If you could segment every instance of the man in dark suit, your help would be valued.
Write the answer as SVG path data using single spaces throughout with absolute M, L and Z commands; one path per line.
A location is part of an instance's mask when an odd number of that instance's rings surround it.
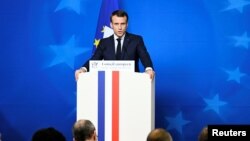
M 135 71 L 139 73 L 139 59 L 140 59 L 145 68 L 145 72 L 149 74 L 149 75 L 152 80 L 154 76 L 153 65 L 150 56 L 144 44 L 143 39 L 141 36 L 133 34 L 126 32 L 128 25 L 128 16 L 126 12 L 122 10 L 117 10 L 112 13 L 112 14 L 110 18 L 110 25 L 113 29 L 114 33 L 113 35 L 107 38 L 101 39 L 99 44 L 95 52 L 91 58 L 79 69 L 75 71 L 75 76 L 76 80 L 78 80 L 78 76 L 80 73 L 87 72 L 89 69 L 89 60 L 103 60 L 101 59 L 108 60 L 131 60 L 135 61 Z

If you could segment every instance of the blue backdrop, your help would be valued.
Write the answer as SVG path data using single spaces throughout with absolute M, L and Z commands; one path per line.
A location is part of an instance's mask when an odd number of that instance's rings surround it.
M 190 1 L 184 0 L 120 0 L 118 5 L 129 13 L 129 32 L 142 35 L 154 63 L 156 74 L 156 127 L 161 127 L 169 130 L 173 135 L 174 141 L 196 141 L 201 128 L 208 124 L 250 124 L 250 118 L 250 64 L 250 51 L 249 47 L 250 39 L 250 0 L 194 0 Z M 74 71 L 82 65 L 91 55 L 101 4 L 101 0 L 45 0 L 41 1 L 35 0 L 9 0 L 0 2 L 0 58 L 1 66 L 0 73 L 1 77 L 0 98 L 0 141 L 29 141 L 34 131 L 40 128 L 52 126 L 63 132 L 68 141 L 72 141 L 71 128 L 76 118 L 76 83 L 74 79 Z

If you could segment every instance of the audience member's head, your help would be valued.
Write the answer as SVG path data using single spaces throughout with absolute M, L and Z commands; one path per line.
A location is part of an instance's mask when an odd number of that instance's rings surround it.
M 147 141 L 173 141 L 171 134 L 169 132 L 162 128 L 157 128 L 153 130 L 148 134 L 147 139 Z
M 208 128 L 207 127 L 203 127 L 199 135 L 198 140 L 201 141 L 208 141 Z
M 59 132 L 59 131 L 52 127 L 48 127 L 50 128 L 43 128 L 38 130 L 34 133 L 32 137 L 32 141 L 66 141 L 66 139 L 63 134 Z
M 95 127 L 91 121 L 90 120 L 86 120 L 83 119 L 79 120 L 73 125 L 73 129 L 72 129 L 74 141 L 97 141 L 97 136 Z

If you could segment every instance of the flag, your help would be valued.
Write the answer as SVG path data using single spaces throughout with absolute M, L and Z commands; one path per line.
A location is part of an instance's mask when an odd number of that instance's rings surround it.
M 113 31 L 110 27 L 110 16 L 114 10 L 120 9 L 119 8 L 118 0 L 103 0 L 101 6 L 99 14 L 98 24 L 97 25 L 93 48 L 92 53 L 94 53 L 100 41 L 100 39 L 110 36 L 112 33 L 113 35 Z

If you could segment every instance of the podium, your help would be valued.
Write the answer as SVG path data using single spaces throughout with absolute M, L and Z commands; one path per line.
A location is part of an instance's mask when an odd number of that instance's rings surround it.
M 121 71 L 96 71 L 92 72 L 88 72 L 80 75 L 77 84 L 77 120 L 82 119 L 88 119 L 92 121 L 96 128 L 97 133 L 99 141 L 137 141 L 146 140 L 148 133 L 154 128 L 155 120 L 155 80 L 151 80 L 148 74 L 144 73 L 140 73 Z

